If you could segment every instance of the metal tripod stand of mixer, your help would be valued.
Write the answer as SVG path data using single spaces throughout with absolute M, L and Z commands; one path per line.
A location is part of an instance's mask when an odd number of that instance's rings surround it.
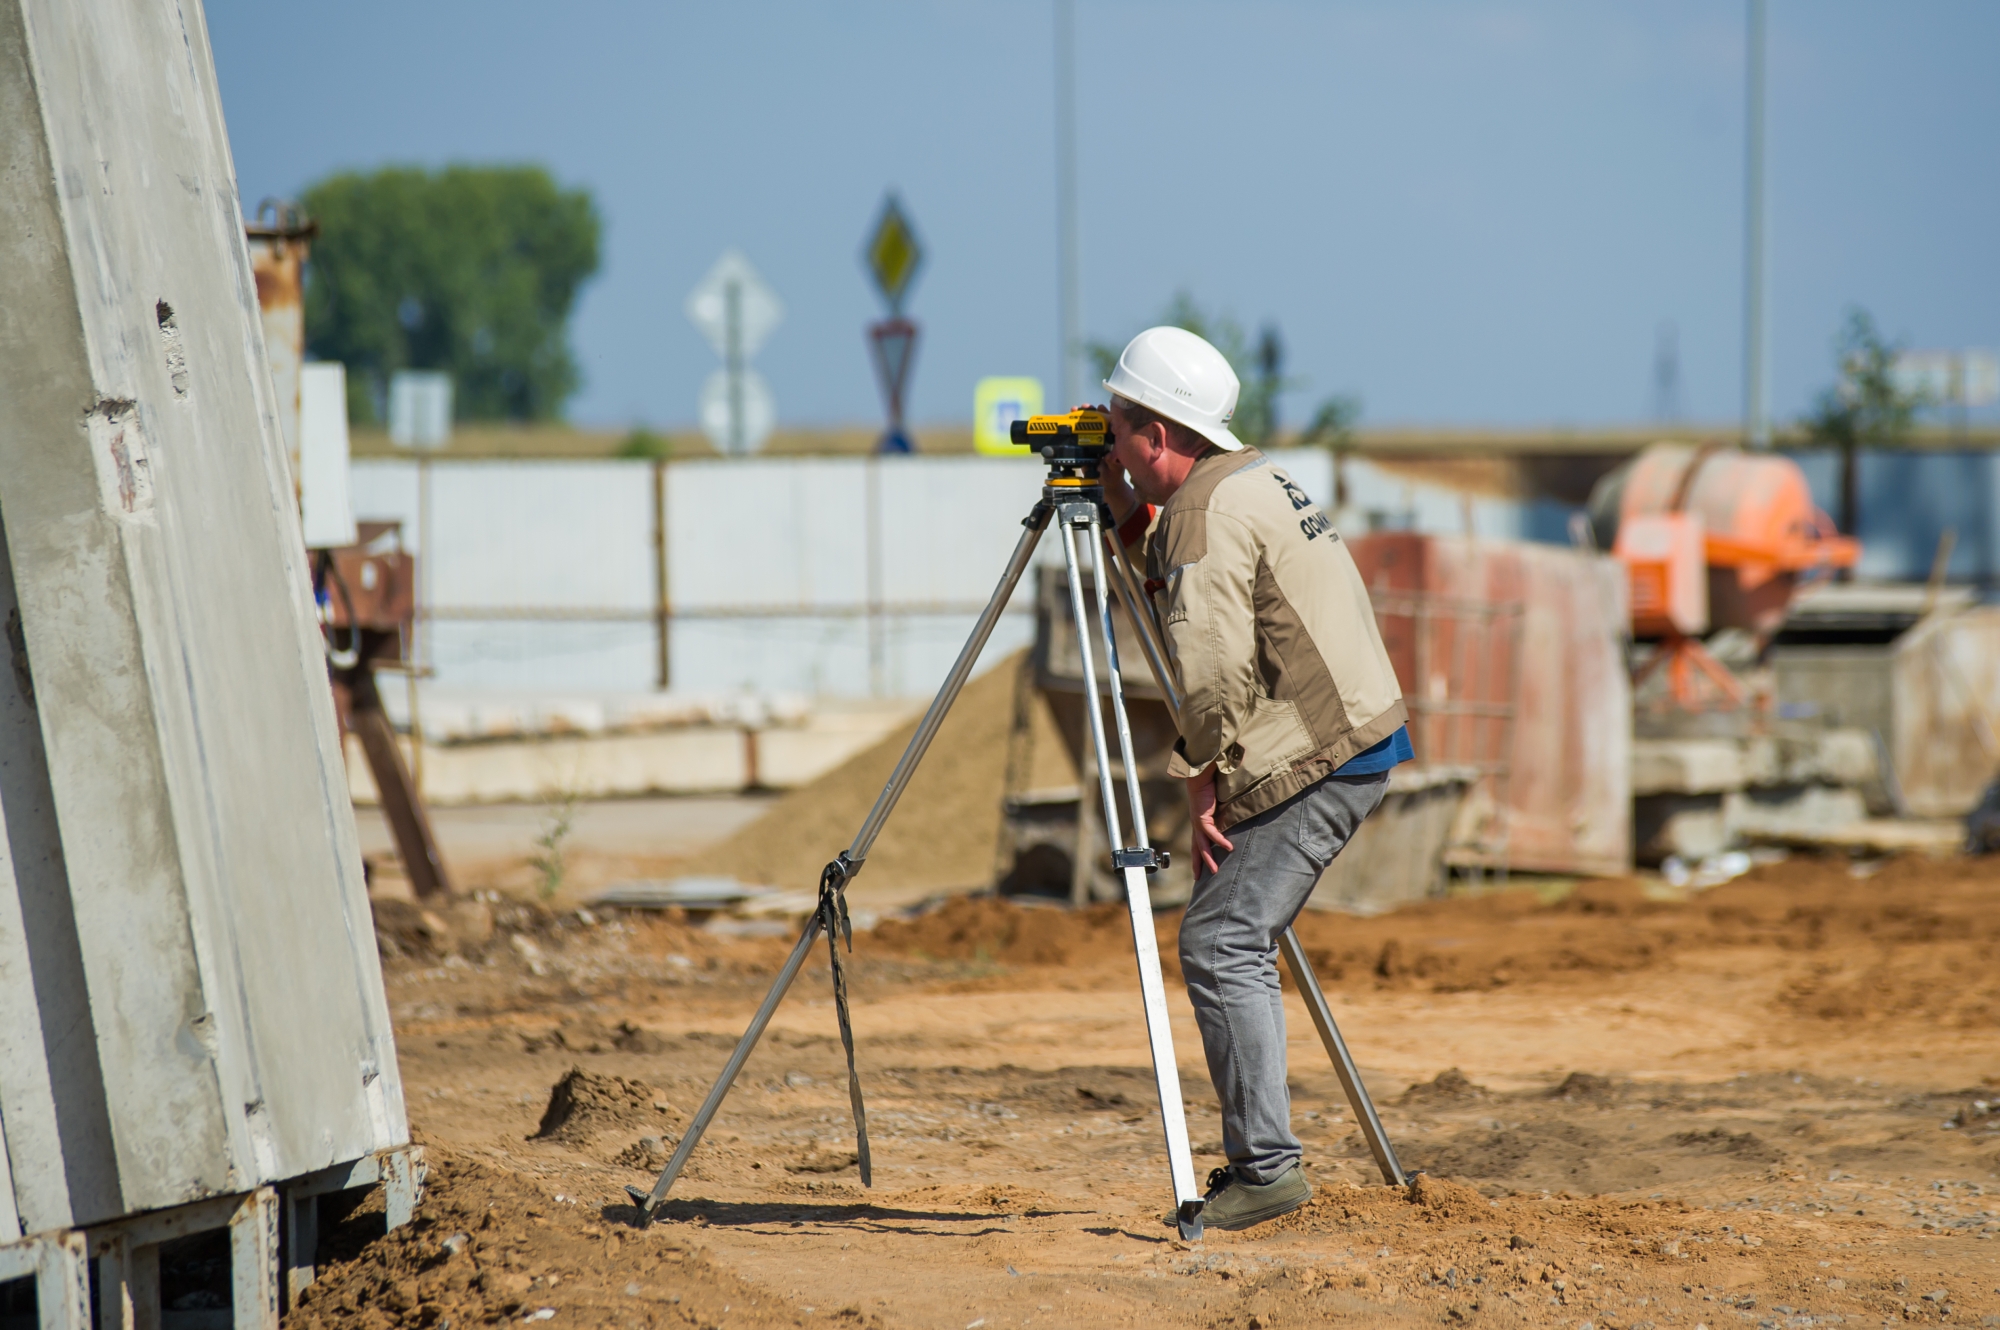
M 677 1179 L 822 933 L 828 937 L 838 1019 L 847 1060 L 860 1175 L 865 1186 L 873 1182 L 865 1109 L 856 1071 L 841 943 L 852 944 L 844 888 L 854 879 L 973 669 L 1045 531 L 1054 522 L 1062 544 L 1071 607 L 1088 699 L 1085 709 L 1114 867 L 1125 886 L 1179 1231 L 1186 1240 L 1201 1236 L 1204 1196 L 1197 1190 L 1160 965 L 1147 874 L 1167 865 L 1167 854 L 1149 845 L 1135 755 L 1123 692 L 1109 595 L 1112 582 L 1172 713 L 1180 709 L 1150 604 L 1138 594 L 1140 582 L 1115 540 L 1105 540 L 1108 521 L 1098 469 L 1112 442 L 1106 412 L 1087 410 L 1014 422 L 1013 440 L 1039 451 L 1049 471 L 1041 496 L 1023 522 L 1024 531 L 991 598 L 854 840 L 823 870 L 818 904 L 756 1013 L 650 1192 L 627 1187 L 642 1225 L 650 1221 Z M 1399 1186 L 1407 1181 L 1302 948 L 1289 926 L 1279 944 L 1385 1182 Z M 1083 573 L 1088 559 L 1098 634 L 1105 659 L 1105 685 L 1099 688 Z M 1125 813 L 1121 813 L 1102 711 L 1108 699 L 1124 782 Z

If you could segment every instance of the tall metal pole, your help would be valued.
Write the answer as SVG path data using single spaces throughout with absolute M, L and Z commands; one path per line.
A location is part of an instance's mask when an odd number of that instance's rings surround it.
M 1754 447 L 1768 447 L 1771 441 L 1768 396 L 1768 360 L 1765 190 L 1765 58 L 1766 0 L 1748 0 L 1746 61 L 1745 346 L 1744 430 L 1747 442 Z
M 657 689 L 665 691 L 671 687 L 671 609 L 667 520 L 667 464 L 665 458 L 656 458 L 652 463 L 652 491 L 656 642 L 657 654 Z
M 732 279 L 725 284 L 725 358 L 730 416 L 728 442 L 730 455 L 743 455 L 746 451 L 747 433 L 745 419 L 744 367 L 741 308 L 742 302 L 742 287 L 740 282 Z
M 1074 30 L 1073 0 L 1054 0 L 1056 179 L 1058 245 L 1059 401 L 1065 410 L 1081 401 L 1077 359 L 1082 340 L 1079 298 L 1075 113 Z
M 864 523 L 866 595 L 866 625 L 871 697 L 885 697 L 888 691 L 884 605 L 883 528 L 881 508 L 881 466 L 879 454 L 867 456 L 864 462 Z

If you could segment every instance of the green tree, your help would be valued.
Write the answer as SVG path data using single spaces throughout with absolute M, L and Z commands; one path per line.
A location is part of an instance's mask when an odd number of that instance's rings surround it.
M 378 422 L 390 374 L 405 368 L 449 371 L 454 381 L 454 414 L 461 420 L 541 420 L 557 418 L 581 379 L 568 345 L 567 325 L 579 288 L 599 267 L 601 220 L 587 191 L 561 189 L 544 168 L 451 166 L 438 171 L 401 167 L 335 174 L 309 187 L 302 202 L 320 227 L 308 268 L 305 300 L 308 348 L 313 355 L 347 364 L 351 417 L 362 423 Z
M 1818 393 L 1813 410 L 1800 422 L 1810 442 L 1836 449 L 1841 459 L 1839 529 L 1852 534 L 1858 519 L 1857 452 L 1862 447 L 1895 447 L 1905 442 L 1918 412 L 1931 403 L 1921 394 L 1903 390 L 1896 381 L 1893 367 L 1901 346 L 1884 340 L 1867 310 L 1852 306 L 1834 342 L 1838 378 L 1834 384 Z
M 1156 324 L 1180 327 L 1202 337 L 1223 354 L 1237 374 L 1242 387 L 1230 430 L 1250 446 L 1265 447 L 1277 441 L 1279 394 L 1299 381 L 1282 374 L 1282 344 L 1275 324 L 1265 324 L 1254 347 L 1240 324 L 1230 317 L 1205 311 L 1184 289 L 1174 294 Z M 1351 428 L 1361 409 L 1357 399 L 1338 395 L 1322 401 L 1299 443 L 1340 448 L 1351 441 Z M 1123 347 L 1092 340 L 1085 349 L 1101 379 L 1109 378 Z

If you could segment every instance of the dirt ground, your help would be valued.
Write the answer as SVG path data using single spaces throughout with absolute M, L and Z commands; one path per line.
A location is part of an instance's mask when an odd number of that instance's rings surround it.
M 1294 1115 L 1317 1194 L 1306 1210 L 1262 1228 L 1185 1243 L 1162 1221 L 1170 1196 L 1123 913 L 1026 908 L 974 897 L 856 938 L 855 1019 L 875 1157 L 874 1188 L 860 1186 L 823 950 L 780 1011 L 657 1223 L 640 1231 L 623 1187 L 648 1185 L 763 993 L 790 938 L 729 936 L 679 919 L 555 916 L 507 906 L 485 945 L 455 952 L 408 909 L 385 911 L 388 978 L 412 1123 L 433 1164 L 416 1223 L 387 1237 L 365 1209 L 333 1230 L 334 1260 L 289 1319 L 295 1326 L 457 1326 L 540 1318 L 559 1326 L 1097 1326 L 1526 1325 L 1604 1328 L 2000 1323 L 2000 862 L 1791 860 L 1687 899 L 1657 899 L 1635 883 L 1593 883 L 1552 904 L 1524 890 L 1441 901 L 1368 920 L 1312 914 L 1299 925 L 1405 1164 L 1428 1171 L 1408 1193 L 1381 1185 L 1302 1007 L 1290 1004 Z M 1176 1043 L 1199 1169 L 1219 1164 L 1217 1111 L 1186 1000 L 1170 982 Z M 1177 919 L 1159 924 L 1167 957 Z

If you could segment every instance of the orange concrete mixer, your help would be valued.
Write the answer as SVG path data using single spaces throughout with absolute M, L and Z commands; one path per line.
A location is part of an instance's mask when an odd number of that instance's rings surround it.
M 1714 629 L 1737 628 L 1751 632 L 1762 647 L 1780 628 L 1800 584 L 1836 568 L 1852 567 L 1859 555 L 1858 541 L 1838 535 L 1831 520 L 1815 506 L 1802 469 L 1788 458 L 1719 446 L 1661 442 L 1651 445 L 1599 482 L 1590 499 L 1590 515 L 1597 542 L 1625 563 L 1630 581 L 1632 627 L 1636 637 L 1659 640 L 1659 648 L 1636 673 L 1635 684 L 1665 665 L 1674 701 L 1688 709 L 1741 705 L 1746 696 L 1740 682 L 1702 647 L 1699 636 Z

